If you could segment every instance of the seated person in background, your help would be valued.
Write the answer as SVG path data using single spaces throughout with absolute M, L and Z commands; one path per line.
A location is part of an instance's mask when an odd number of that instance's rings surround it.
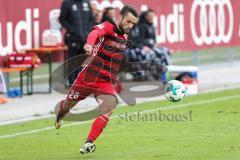
M 129 41 L 130 39 L 133 43 L 133 47 L 125 52 L 129 55 L 129 62 L 151 62 L 160 64 L 169 65 L 170 64 L 169 57 L 170 51 L 166 48 L 161 47 L 157 47 L 156 38 L 156 29 L 154 26 L 154 20 L 155 14 L 153 10 L 149 9 L 141 14 L 140 19 L 138 25 L 133 28 L 129 35 Z M 159 80 L 161 75 L 159 72 L 160 68 L 152 68 L 151 71 L 151 77 L 147 76 L 142 76 L 141 78 L 141 72 L 134 73 L 133 76 L 135 77 L 139 77 L 135 80 L 148 80 L 150 79 Z M 130 67 L 141 69 L 141 65 L 138 65 L 134 64 Z
M 153 10 L 149 9 L 141 14 L 139 24 L 138 23 L 139 30 L 139 34 L 141 41 L 142 46 L 143 44 L 143 49 L 144 51 L 148 51 L 155 46 L 156 42 L 156 29 L 153 24 L 154 20 L 155 14 Z
M 115 23 L 114 22 L 116 18 L 116 13 L 115 8 L 111 7 L 106 7 L 108 8 L 105 8 L 103 15 L 102 22 L 103 22 L 107 21 L 111 23 Z
M 154 59 L 156 63 L 157 62 L 162 64 L 169 65 L 170 63 L 169 57 L 170 51 L 166 48 L 162 47 L 158 47 L 158 45 L 156 42 L 156 29 L 154 26 L 154 17 L 156 16 L 153 10 L 151 9 L 150 9 L 145 12 L 143 12 L 140 18 L 141 19 L 139 23 L 139 39 L 143 42 L 139 42 L 143 45 L 143 51 L 146 53 L 150 53 L 154 52 L 155 54 L 151 55 L 154 57 L 148 56 L 146 58 Z

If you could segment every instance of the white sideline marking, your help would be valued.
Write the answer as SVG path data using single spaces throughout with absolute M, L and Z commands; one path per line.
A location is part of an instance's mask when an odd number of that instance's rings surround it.
M 209 103 L 222 101 L 240 97 L 240 95 L 234 95 L 232 96 L 228 96 L 221 98 L 217 98 L 209 100 L 198 101 L 186 104 L 175 105 L 166 107 L 161 107 L 153 109 L 145 110 L 146 111 L 141 111 L 141 113 L 147 113 L 156 111 L 161 110 L 167 110 L 181 108 L 187 107 L 191 107 L 196 105 Z M 46 127 L 44 128 L 38 129 L 22 132 L 20 132 L 12 134 L 1 135 L 0 138 L 1 139 L 11 138 L 23 135 L 27 135 L 35 133 L 38 133 L 44 131 L 55 129 L 55 127 Z M 75 126 L 81 124 L 85 124 L 91 122 L 91 120 L 87 121 L 81 122 L 76 122 L 64 125 L 63 126 L 62 128 L 67 128 L 73 126 Z M 115 119 L 119 117 L 118 115 L 114 115 L 116 116 L 112 116 L 111 119 Z M 129 113 L 135 114 L 139 113 L 137 112 L 131 112 Z
M 6 125 L 20 123 L 29 121 L 38 120 L 49 118 L 51 118 L 55 116 L 55 113 L 54 115 L 52 114 L 46 114 L 48 115 L 35 116 L 27 117 L 19 119 L 17 119 L 6 121 L 0 122 L 0 127 Z

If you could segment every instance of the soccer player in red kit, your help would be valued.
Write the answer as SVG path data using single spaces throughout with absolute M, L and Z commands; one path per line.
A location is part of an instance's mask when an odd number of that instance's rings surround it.
M 69 91 L 67 98 L 59 104 L 59 110 L 57 114 L 55 125 L 56 129 L 60 128 L 62 124 L 62 119 L 69 111 L 72 108 L 78 103 L 78 101 L 82 100 L 89 96 L 90 94 L 94 94 L 98 103 L 100 108 L 100 112 L 98 117 L 93 121 L 92 126 L 85 144 L 80 149 L 80 153 L 84 154 L 94 151 L 96 147 L 93 143 L 99 136 L 108 123 L 110 115 L 112 114 L 117 105 L 117 100 L 115 90 L 113 84 L 115 81 L 120 68 L 120 66 L 124 58 L 124 52 L 127 46 L 127 35 L 135 24 L 138 22 L 138 15 L 136 11 L 133 7 L 126 5 L 122 9 L 115 23 L 105 22 L 94 27 L 91 33 L 88 35 L 87 42 L 84 46 L 84 49 L 89 57 L 86 60 L 83 65 L 83 68 L 72 86 Z

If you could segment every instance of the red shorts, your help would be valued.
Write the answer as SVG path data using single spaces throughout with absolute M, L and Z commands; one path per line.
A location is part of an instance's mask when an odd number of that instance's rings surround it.
M 87 82 L 83 80 L 82 79 L 79 75 L 70 89 L 67 98 L 67 100 L 72 100 L 77 101 L 85 99 L 87 97 L 92 94 L 96 97 L 103 94 L 112 95 L 116 97 L 116 92 L 114 87 L 112 83 L 110 82 L 105 81 Z

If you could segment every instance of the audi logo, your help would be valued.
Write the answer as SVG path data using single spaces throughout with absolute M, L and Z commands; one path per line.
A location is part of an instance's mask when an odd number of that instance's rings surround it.
M 192 5 L 191 12 L 190 16 L 191 16 L 190 22 L 191 24 L 191 31 L 193 39 L 196 44 L 200 46 L 204 44 L 205 44 L 209 45 L 213 43 L 217 44 L 222 43 L 222 42 L 227 43 L 231 40 L 233 32 L 234 23 L 233 10 L 230 0 L 194 0 Z M 196 26 L 197 22 L 196 20 L 198 20 L 200 26 Z M 197 32 L 196 28 L 199 28 L 199 32 Z

